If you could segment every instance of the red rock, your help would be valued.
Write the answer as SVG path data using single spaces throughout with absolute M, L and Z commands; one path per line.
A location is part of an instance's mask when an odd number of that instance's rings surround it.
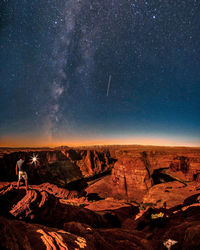
M 37 164 L 33 164 L 27 167 L 27 171 L 30 184 L 40 184 L 46 182 L 58 185 L 62 187 L 66 187 L 70 182 L 72 182 L 83 179 L 83 177 L 90 177 L 107 171 L 111 169 L 113 165 L 114 161 L 111 157 L 109 151 L 105 150 L 101 152 L 96 150 L 71 150 L 73 149 L 65 151 L 67 152 L 57 150 L 41 151 L 12 152 L 7 154 L 3 154 L 0 158 L 0 181 L 13 181 L 18 179 L 15 173 L 15 166 L 20 154 L 24 154 L 27 159 L 31 159 L 33 154 L 38 155 L 38 160 Z
M 164 202 L 168 203 L 167 204 L 167 208 L 170 208 L 176 206 L 180 204 L 183 204 L 185 199 L 190 196 L 199 193 L 195 182 L 190 183 L 189 182 L 187 187 L 183 184 L 179 182 L 167 182 L 169 183 L 164 183 L 153 186 L 147 193 L 144 197 L 143 199 L 143 203 L 150 203 L 154 204 L 154 206 L 158 207 L 162 207 Z
M 195 206 L 193 203 L 190 207 L 185 210 L 177 210 L 177 213 L 173 214 L 170 210 L 166 209 L 154 209 L 150 208 L 136 221 L 129 219 L 123 225 L 126 229 L 133 230 L 133 231 L 137 229 L 144 233 L 144 238 L 153 240 L 155 244 L 153 249 L 163 249 L 164 243 L 169 240 L 173 240 L 177 242 L 172 249 L 199 249 L 199 237 L 198 237 L 200 221 L 200 206 Z M 160 214 L 162 212 L 164 216 L 156 219 L 152 219 L 152 215 Z
M 112 215 L 116 215 L 120 222 L 121 224 L 126 218 L 130 217 L 134 218 L 133 217 L 138 213 L 139 209 L 131 204 L 126 202 L 115 200 L 112 198 L 107 198 L 107 199 L 94 202 L 90 203 L 86 208 L 95 212 L 97 212 L 106 215 L 107 213 L 111 213 Z
M 106 229 L 102 230 L 98 230 L 99 234 L 113 247 L 110 249 L 122 249 L 120 250 L 127 249 L 133 249 L 138 250 L 145 249 L 154 250 L 155 248 L 155 243 L 146 239 L 144 233 L 136 231 L 124 229 Z
M 93 242 L 94 246 L 93 250 L 94 249 L 102 249 L 100 248 L 107 249 L 121 249 L 119 250 L 126 249 L 148 249 L 152 250 L 156 248 L 153 247 L 154 242 L 149 240 L 145 240 L 145 234 L 141 232 L 131 230 L 123 229 L 95 229 L 95 230 L 87 225 L 78 223 L 70 222 L 65 224 L 65 230 L 66 230 L 74 234 L 80 235 L 86 238 L 88 242 Z
M 0 245 L 1 249 L 70 249 L 80 249 L 93 250 L 95 249 L 100 250 L 102 249 L 107 250 L 114 249 L 118 250 L 127 249 L 133 250 L 131 249 L 140 249 L 149 250 L 153 249 L 151 241 L 144 239 L 144 234 L 136 231 L 134 232 L 122 229 L 95 230 L 84 224 L 77 223 L 73 222 L 66 224 L 66 230 L 53 228 L 40 225 L 36 224 L 31 224 L 20 221 L 5 219 L 7 218 L 0 217 Z M 92 230 L 88 230 L 89 227 Z
M 92 185 L 86 189 L 86 193 L 98 193 L 100 197 L 112 197 L 122 199 L 140 201 L 144 195 L 151 186 L 152 182 L 149 172 L 144 163 L 140 158 L 121 158 L 116 162 L 112 171 L 112 175 L 108 176 Z
M 26 192 L 24 188 L 17 190 L 12 187 L 7 188 L 7 189 L 0 192 L 1 213 L 7 216 L 11 215 L 16 218 L 35 222 L 53 226 L 61 226 L 65 223 L 71 221 L 76 221 L 89 224 L 97 227 L 102 226 L 107 224 L 106 220 L 101 216 L 87 209 L 73 206 L 61 203 L 58 198 L 51 194 L 46 191 L 41 191 L 40 185 L 38 189 L 31 189 Z
M 196 175 L 196 182 L 200 183 L 200 174 L 199 171 Z
M 112 176 L 105 176 L 105 177 L 99 180 L 93 184 L 91 185 L 87 188 L 84 190 L 88 193 L 86 194 L 99 194 L 97 195 L 103 198 L 112 197 L 116 198 L 113 191 L 113 186 L 117 185 L 114 182 L 113 184 Z
M 94 150 L 72 150 L 72 149 L 65 152 L 66 156 L 80 168 L 81 172 L 84 177 L 89 177 L 107 171 L 112 168 L 114 161 L 111 157 L 109 151 L 107 150 L 100 151 Z
M 71 192 L 68 190 L 64 188 L 61 188 L 53 184 L 48 183 L 44 183 L 40 185 L 32 185 L 31 188 L 36 189 L 40 191 L 45 191 L 59 198 L 67 199 L 70 195 L 71 197 Z M 74 196 L 76 196 L 79 194 L 77 192 L 72 194 L 74 194 Z
M 87 197 L 78 198 L 78 193 L 64 189 L 52 184 L 46 183 L 37 186 L 35 185 L 26 193 L 24 187 L 18 191 L 7 183 L 0 183 L 0 213 L 5 216 L 25 220 L 26 223 L 16 224 L 15 220 L 9 221 L 0 218 L 0 248 L 16 246 L 11 244 L 17 242 L 17 246 L 21 246 L 16 239 L 20 234 L 30 237 L 31 244 L 39 248 L 62 248 L 68 242 L 67 247 L 71 249 L 84 247 L 90 249 L 163 249 L 163 243 L 170 238 L 177 241 L 176 249 L 198 249 L 199 245 L 198 235 L 200 222 L 199 189 L 197 183 L 199 179 L 200 153 L 199 149 L 179 148 L 167 148 L 137 147 L 120 149 L 119 147 L 111 150 L 81 149 L 51 152 L 43 152 L 40 156 L 40 166 L 33 166 L 28 173 L 35 183 L 49 180 L 62 186 L 74 181 L 75 185 L 83 178 L 90 177 L 86 179 L 90 185 L 87 189 Z M 13 167 L 18 153 L 11 153 L 0 159 L 0 176 L 6 180 L 16 178 Z M 138 209 L 126 202 L 130 201 L 144 202 L 141 205 L 149 207 L 146 212 L 141 213 L 135 218 Z M 170 216 L 152 222 L 151 212 L 157 213 L 164 210 Z M 85 240 L 81 240 L 76 244 L 74 236 L 67 241 L 64 236 L 68 231 L 77 237 L 81 236 Z M 38 223 L 54 227 L 64 228 L 65 233 L 60 234 L 57 229 L 50 229 L 46 227 L 27 223 Z M 91 197 L 100 199 L 110 197 L 116 198 L 90 202 Z M 5 235 L 8 231 L 10 235 L 14 235 L 14 241 L 7 242 L 11 239 Z M 112 167 L 112 174 L 104 177 L 100 174 L 108 173 Z M 167 209 L 162 210 L 163 202 L 167 202 Z M 26 242 L 22 239 L 23 244 L 28 248 L 29 238 Z M 105 229 L 105 227 L 118 227 L 122 225 L 123 228 L 113 228 Z M 114 158 L 118 159 L 113 168 Z M 152 204 L 158 209 L 150 209 Z M 40 235 L 40 239 L 35 235 L 33 231 Z M 21 233 L 21 228 L 28 233 Z M 99 181 L 94 179 L 97 174 Z M 73 201 L 75 206 L 68 204 Z M 7 222 L 9 229 L 5 228 Z M 84 204 L 87 208 L 80 207 Z M 143 227 L 138 227 L 139 222 Z M 29 235 L 31 231 L 33 238 Z M 27 155 L 33 153 L 27 152 Z M 38 245 L 34 245 L 38 241 Z
M 93 245 L 84 238 L 70 233 L 66 231 L 58 229 L 48 227 L 36 224 L 31 224 L 19 221 L 5 219 L 7 218 L 0 217 L 0 248 L 3 249 L 64 249 L 94 249 Z
M 149 191 L 153 185 L 162 183 L 163 182 L 179 181 L 180 183 L 184 182 L 193 181 L 196 174 L 196 181 L 198 181 L 198 169 L 200 166 L 200 155 L 199 151 L 195 156 L 193 152 L 181 151 L 165 150 L 167 151 L 141 151 L 131 152 L 127 151 L 127 153 L 122 156 L 117 155 L 117 161 L 112 170 L 112 175 L 98 181 L 87 188 L 86 191 L 88 194 L 95 193 L 104 198 L 109 197 L 113 197 L 117 199 L 123 199 L 140 202 Z
M 200 224 L 195 224 L 197 225 L 192 225 L 188 226 L 185 232 L 185 234 L 183 244 L 183 248 L 182 248 L 183 250 L 194 249 L 198 249 L 200 246 L 200 237 L 199 239 L 200 231 Z

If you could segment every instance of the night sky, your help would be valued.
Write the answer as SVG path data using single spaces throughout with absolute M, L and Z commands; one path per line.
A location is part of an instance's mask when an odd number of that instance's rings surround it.
M 1 111 L 0 126 L 0 146 L 70 145 L 85 144 L 127 144 L 200 145 L 200 0 L 192 0 L 87 0 L 0 0 L 0 107 Z

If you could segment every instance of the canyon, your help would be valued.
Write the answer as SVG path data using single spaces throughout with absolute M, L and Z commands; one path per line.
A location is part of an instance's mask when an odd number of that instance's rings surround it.
M 200 245 L 198 234 L 200 233 L 200 148 L 181 147 L 125 146 L 115 145 L 117 146 L 100 146 L 72 148 L 67 147 L 35 149 L 27 148 L 14 149 L 0 148 L 0 205 L 0 248 L 5 249 L 63 249 L 114 249 L 198 249 Z M 38 156 L 38 161 L 28 166 L 27 171 L 29 182 L 29 188 L 26 192 L 24 185 L 20 187 L 18 191 L 16 188 L 17 177 L 15 171 L 16 162 L 22 153 L 28 160 L 34 155 Z

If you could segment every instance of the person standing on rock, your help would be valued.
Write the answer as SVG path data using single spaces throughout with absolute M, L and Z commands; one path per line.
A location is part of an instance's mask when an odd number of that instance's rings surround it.
M 17 161 L 16 166 L 16 175 L 18 175 L 17 189 L 19 189 L 20 183 L 20 182 L 22 179 L 23 178 L 25 182 L 26 188 L 27 191 L 28 189 L 28 177 L 26 172 L 26 168 L 28 164 L 26 160 L 24 155 L 20 156 L 20 159 Z

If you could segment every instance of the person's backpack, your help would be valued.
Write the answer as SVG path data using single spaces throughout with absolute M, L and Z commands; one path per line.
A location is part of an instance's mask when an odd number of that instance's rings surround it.
M 21 171 L 26 171 L 27 169 L 27 161 L 25 159 L 21 166 Z

